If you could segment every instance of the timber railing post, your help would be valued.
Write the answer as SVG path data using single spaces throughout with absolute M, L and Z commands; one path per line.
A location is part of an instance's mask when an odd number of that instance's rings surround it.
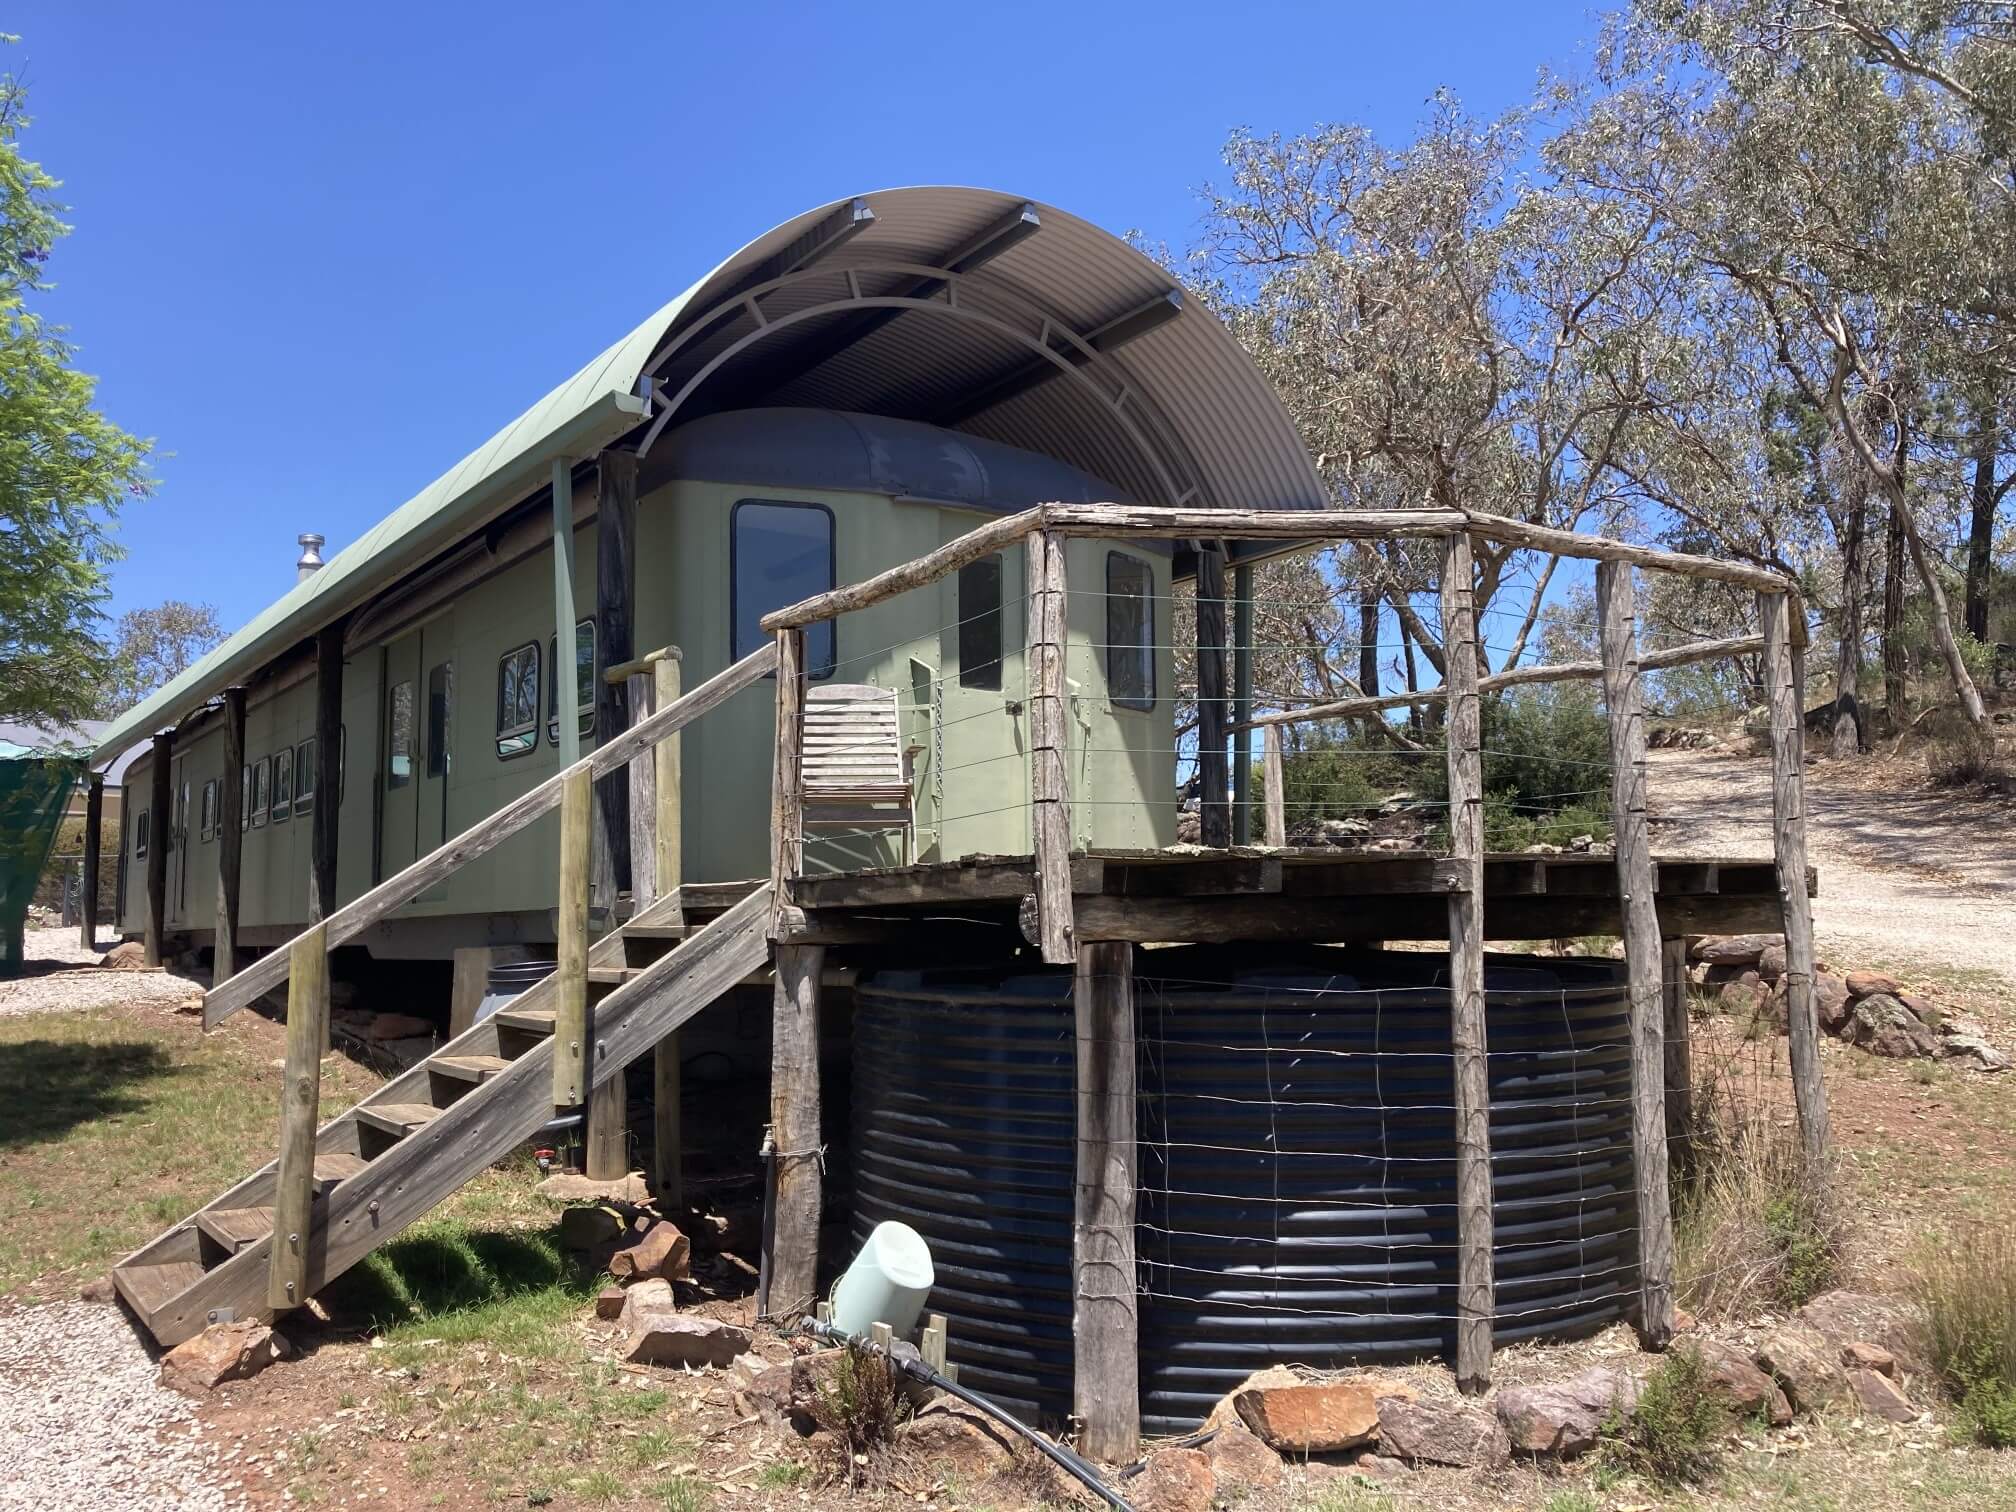
M 80 941 L 85 950 L 95 950 L 98 915 L 98 900 L 104 785 L 104 774 L 93 771 L 88 775 L 85 826 L 83 837 L 82 894 L 80 898 Z
M 654 1051 L 654 1189 L 661 1203 L 675 1213 L 683 1207 L 682 1078 L 683 1059 L 677 1030 L 660 1039 Z M 653 749 L 651 867 L 658 897 L 678 899 L 683 879 L 682 824 L 682 733 L 676 730 Z M 676 649 L 653 664 L 650 700 L 658 707 L 668 707 L 682 695 L 682 663 Z M 633 854 L 633 865 L 643 865 Z
M 285 1056 L 280 1116 L 280 1140 L 274 1186 L 272 1240 L 269 1260 L 268 1305 L 278 1312 L 301 1305 L 306 1299 L 322 1057 L 328 1041 L 329 979 L 325 929 L 319 924 L 297 938 L 291 945 Z
M 245 687 L 230 687 L 225 691 L 223 760 L 224 766 L 218 820 L 218 885 L 213 956 L 212 991 L 225 982 L 237 972 L 236 948 L 240 905 L 242 845 L 246 816 L 244 812 L 245 734 L 247 695 Z
M 1802 1151 L 1811 1177 L 1822 1171 L 1829 1147 L 1829 1116 L 1821 1066 L 1814 989 L 1814 951 L 1810 902 L 1806 884 L 1806 831 L 1803 776 L 1803 686 L 1801 649 L 1795 644 L 1789 596 L 1783 592 L 1758 595 L 1765 642 L 1765 667 L 1772 759 L 1773 840 L 1786 946 L 1785 978 L 1789 1058 Z
M 1669 1184 L 1662 953 L 1649 834 L 1644 716 L 1631 565 L 1606 559 L 1596 566 L 1596 585 L 1605 708 L 1611 755 L 1614 846 L 1627 978 L 1631 1051 L 1632 1137 L 1638 1208 L 1640 1295 L 1638 1328 L 1644 1348 L 1664 1349 L 1673 1329 L 1673 1239 Z
M 1232 770 L 1233 844 L 1244 846 L 1252 843 L 1253 821 L 1251 798 L 1252 769 L 1251 726 L 1253 690 L 1253 604 L 1254 568 L 1248 563 L 1233 568 L 1233 667 L 1232 720 L 1237 732 L 1233 740 Z
M 654 747 L 653 866 L 657 897 L 676 896 L 683 882 L 682 787 L 682 732 L 676 730 Z M 678 648 L 674 648 L 653 664 L 654 697 L 657 708 L 668 708 L 682 697 L 682 664 Z
M 1074 1375 L 1073 1412 L 1081 1427 L 1080 1447 L 1090 1458 L 1116 1463 L 1132 1461 L 1139 1448 L 1138 1324 L 1139 1302 L 1136 1263 L 1136 1047 L 1133 945 L 1122 942 L 1086 942 L 1077 947 L 1074 984 L 1076 1057 L 1073 1300 Z
M 593 819 L 593 785 L 587 769 L 569 771 L 562 793 L 556 930 L 555 1011 L 552 1066 L 554 1106 L 567 1110 L 588 1102 L 590 1074 L 587 1003 L 588 927 L 591 839 Z
M 1068 762 L 1066 651 L 1068 643 L 1068 605 L 1064 537 L 1040 529 L 1028 535 L 1026 550 L 1027 623 L 1025 672 L 1030 734 L 1032 827 L 1041 959 L 1050 964 L 1074 964 L 1070 860 L 1072 825 Z
M 802 816 L 803 709 L 805 636 L 801 628 L 791 627 L 776 631 L 775 697 L 776 701 L 772 823 L 772 939 L 779 937 L 785 909 L 789 906 L 789 882 L 801 873 L 803 861 Z
M 1460 888 L 1449 893 L 1452 1077 L 1455 1128 L 1457 1277 L 1454 1374 L 1460 1391 L 1476 1395 L 1489 1387 L 1495 1311 L 1493 1260 L 1494 1227 L 1489 1116 L 1489 1072 L 1484 991 L 1483 836 L 1480 703 L 1473 589 L 1473 555 L 1470 537 L 1460 530 L 1445 537 L 1440 591 L 1447 695 L 1447 757 L 1451 858 L 1460 870 Z
M 1194 595 L 1196 639 L 1200 842 L 1207 847 L 1225 847 L 1231 843 L 1228 803 L 1227 733 L 1228 713 L 1225 644 L 1225 577 L 1223 552 L 1213 545 L 1198 550 Z
M 1280 727 L 1274 723 L 1262 726 L 1264 802 L 1265 807 L 1264 840 L 1267 846 L 1277 848 L 1286 847 L 1284 772 Z

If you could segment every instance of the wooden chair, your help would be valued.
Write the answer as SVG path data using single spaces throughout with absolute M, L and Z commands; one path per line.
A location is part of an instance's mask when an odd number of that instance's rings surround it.
M 810 688 L 803 713 L 802 824 L 807 833 L 815 826 L 889 827 L 903 830 L 903 864 L 915 860 L 915 817 L 909 754 L 903 745 L 897 692 L 868 685 L 822 684 Z

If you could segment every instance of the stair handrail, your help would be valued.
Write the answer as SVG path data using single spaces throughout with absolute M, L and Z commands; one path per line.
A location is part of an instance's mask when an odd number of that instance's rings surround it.
M 591 781 L 618 770 L 668 736 L 724 703 L 732 695 L 771 673 L 778 653 L 773 639 L 690 691 L 508 803 L 305 931 L 322 929 L 328 949 L 343 944 L 557 807 L 571 777 L 584 772 Z M 288 980 L 290 952 L 297 935 L 205 994 L 202 1025 L 208 1030 Z

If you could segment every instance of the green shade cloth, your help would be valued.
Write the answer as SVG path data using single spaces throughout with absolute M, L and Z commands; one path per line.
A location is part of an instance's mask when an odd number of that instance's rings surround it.
M 0 757 L 0 979 L 18 976 L 22 970 L 25 917 L 39 878 L 50 854 L 71 794 L 85 769 L 82 758 L 36 754 Z

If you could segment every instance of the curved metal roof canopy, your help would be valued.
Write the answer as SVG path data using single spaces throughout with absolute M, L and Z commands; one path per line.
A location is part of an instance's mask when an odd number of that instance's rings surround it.
M 752 241 L 597 357 L 174 680 L 111 724 L 92 758 L 96 764 L 176 721 L 544 487 L 554 460 L 586 457 L 627 439 L 648 457 L 667 428 L 718 411 L 772 404 L 862 412 L 936 424 L 1058 458 L 1147 502 L 1196 507 L 1319 509 L 1328 501 L 1281 402 L 1225 329 L 1205 311 L 1185 307 L 1166 271 L 1118 237 L 1054 208 L 988 190 L 928 187 L 877 192 L 815 208 Z

